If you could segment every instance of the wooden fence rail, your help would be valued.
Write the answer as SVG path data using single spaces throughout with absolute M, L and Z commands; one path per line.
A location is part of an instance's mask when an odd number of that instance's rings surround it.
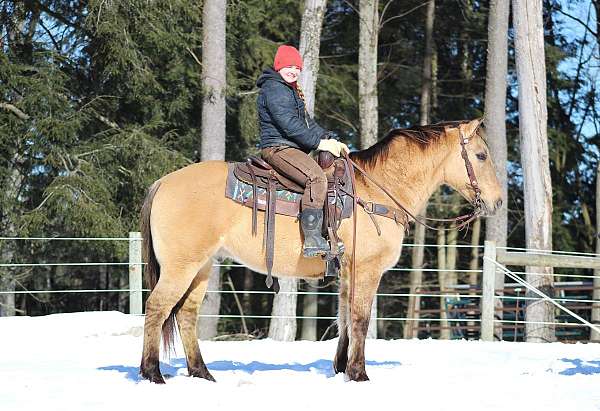
M 481 339 L 485 341 L 493 341 L 494 323 L 494 315 L 495 281 L 496 275 L 505 275 L 497 267 L 493 260 L 503 265 L 547 267 L 600 269 L 600 258 L 588 256 L 558 255 L 543 251 L 510 252 L 496 248 L 495 242 L 491 241 L 485 241 L 484 246 L 483 276 L 482 283 L 481 314 Z

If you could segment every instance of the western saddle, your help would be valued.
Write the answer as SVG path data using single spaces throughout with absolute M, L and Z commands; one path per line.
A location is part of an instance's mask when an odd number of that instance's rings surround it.
M 252 156 L 245 162 L 229 163 L 229 173 L 227 183 L 226 196 L 240 203 L 253 209 L 252 218 L 252 235 L 257 235 L 257 216 L 258 210 L 265 211 L 264 236 L 263 246 L 266 252 L 267 278 L 266 282 L 268 287 L 273 287 L 274 291 L 278 293 L 279 287 L 277 280 L 272 277 L 271 272 L 273 263 L 275 228 L 275 214 L 282 214 L 298 218 L 300 211 L 300 201 L 304 188 L 275 170 L 260 157 Z M 327 199 L 324 206 L 324 220 L 322 229 L 323 235 L 330 242 L 330 252 L 322 258 L 326 261 L 325 276 L 337 276 L 341 265 L 341 258 L 344 252 L 344 246 L 337 234 L 342 219 L 350 217 L 352 213 L 352 198 L 354 191 L 349 174 L 347 161 L 343 158 L 335 158 L 331 153 L 324 151 L 319 151 L 317 155 L 317 161 L 324 171 L 328 180 L 328 190 Z

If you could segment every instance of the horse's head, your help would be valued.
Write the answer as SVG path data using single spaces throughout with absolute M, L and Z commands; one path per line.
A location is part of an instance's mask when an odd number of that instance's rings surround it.
M 493 162 L 481 128 L 482 119 L 477 119 L 451 127 L 446 127 L 446 133 L 451 151 L 445 169 L 445 183 L 449 185 L 456 190 L 472 204 L 480 207 L 484 215 L 493 215 L 502 205 L 501 187 L 497 178 Z

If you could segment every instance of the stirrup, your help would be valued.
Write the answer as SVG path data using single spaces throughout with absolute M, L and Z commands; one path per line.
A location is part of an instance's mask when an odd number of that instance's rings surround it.
M 308 248 L 303 245 L 303 256 L 308 258 L 319 257 L 327 256 L 330 252 L 330 248 L 309 247 Z

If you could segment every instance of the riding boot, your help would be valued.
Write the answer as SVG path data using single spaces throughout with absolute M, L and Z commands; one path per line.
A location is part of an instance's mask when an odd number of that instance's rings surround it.
M 323 222 L 323 210 L 307 208 L 302 211 L 300 215 L 300 224 L 304 235 L 303 254 L 306 257 L 314 257 L 327 254 L 330 249 L 329 245 L 326 239 L 322 237 L 321 230 Z

